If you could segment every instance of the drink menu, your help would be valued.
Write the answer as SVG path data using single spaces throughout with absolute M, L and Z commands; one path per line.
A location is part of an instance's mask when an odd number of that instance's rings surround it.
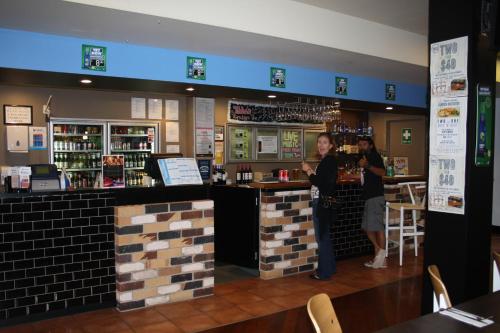
M 170 158 L 168 159 L 164 159 L 158 160 L 159 167 L 162 175 L 163 181 L 165 186 L 186 185 L 199 185 L 203 184 L 203 183 L 197 163 L 194 158 Z

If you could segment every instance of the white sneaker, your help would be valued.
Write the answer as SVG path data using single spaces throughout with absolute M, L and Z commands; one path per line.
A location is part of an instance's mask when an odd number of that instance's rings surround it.
M 370 268 L 372 268 L 374 263 L 374 260 L 370 260 L 370 261 L 364 263 L 364 266 Z
M 386 258 L 386 251 L 384 250 L 380 250 L 377 254 L 373 263 L 372 268 L 378 269 L 379 268 L 385 268 L 387 267 Z

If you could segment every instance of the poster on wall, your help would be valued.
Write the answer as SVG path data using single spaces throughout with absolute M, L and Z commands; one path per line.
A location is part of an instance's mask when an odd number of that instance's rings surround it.
M 394 84 L 386 84 L 385 87 L 385 99 L 391 101 L 395 101 L 396 99 L 396 85 Z
M 278 151 L 278 137 L 276 136 L 267 136 L 261 135 L 263 136 L 257 136 L 257 142 L 258 146 L 257 149 L 257 153 L 262 154 L 276 154 Z
M 477 104 L 476 125 L 475 166 L 489 166 L 490 164 L 492 143 L 492 132 L 493 128 L 492 123 L 492 114 L 493 112 L 492 107 L 491 88 L 486 86 L 477 86 Z
M 29 150 L 47 150 L 47 128 L 45 127 L 29 127 Z
M 466 144 L 467 108 L 467 97 L 435 97 L 431 99 L 430 134 L 430 154 L 436 155 L 441 154 L 458 154 L 465 155 Z
M 106 56 L 107 51 L 106 47 L 90 45 L 82 45 L 82 69 L 98 71 L 106 71 L 107 59 L 106 60 L 107 54 Z
M 433 43 L 430 48 L 431 55 L 430 62 L 431 96 L 467 96 L 467 63 L 468 41 L 467 37 L 462 37 L 435 43 Z
M 302 130 L 294 129 L 282 129 L 281 134 L 281 158 L 284 160 L 302 160 Z
M 188 55 L 187 60 L 187 79 L 205 80 L 206 78 L 206 59 L 204 58 L 190 57 Z
M 163 113 L 162 104 L 162 99 L 148 99 L 148 118 L 151 119 L 162 119 L 162 111 Z
M 431 155 L 429 159 L 429 210 L 437 211 L 441 212 L 459 214 L 464 214 L 465 201 L 464 198 L 465 176 L 465 156 L 454 156 L 447 155 L 441 156 Z
M 467 36 L 432 44 L 430 48 L 430 81 L 431 89 L 429 145 L 429 211 L 458 214 L 465 214 L 465 181 L 467 130 Z
M 252 159 L 252 141 L 253 137 L 251 128 L 243 127 L 230 127 L 229 130 L 230 160 L 248 160 Z
M 142 119 L 146 118 L 146 100 L 145 98 L 131 97 L 131 118 L 134 119 Z
M 32 125 L 33 120 L 33 110 L 32 106 L 20 105 L 3 105 L 4 119 L 4 124 L 9 125 Z
M 270 72 L 270 85 L 271 87 L 280 88 L 285 88 L 286 86 L 286 69 L 280 68 L 271 67 Z
M 205 156 L 213 156 L 214 138 L 214 99 L 208 98 L 195 98 L 195 143 L 196 155 Z
M 103 188 L 125 188 L 124 159 L 124 155 L 102 155 L 102 176 L 103 180 L 102 185 Z
M 344 77 L 336 77 L 335 80 L 335 93 L 338 95 L 348 95 L 348 79 Z

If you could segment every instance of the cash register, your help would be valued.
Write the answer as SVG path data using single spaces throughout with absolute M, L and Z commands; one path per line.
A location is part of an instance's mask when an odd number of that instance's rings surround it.
M 31 192 L 50 191 L 55 191 L 60 190 L 60 182 L 56 165 L 52 164 L 36 164 L 31 166 Z

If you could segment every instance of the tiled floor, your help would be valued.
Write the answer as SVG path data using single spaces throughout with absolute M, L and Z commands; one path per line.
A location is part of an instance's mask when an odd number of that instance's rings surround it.
M 267 281 L 255 278 L 236 281 L 215 286 L 215 295 L 186 302 L 162 305 L 146 309 L 121 313 L 113 309 L 106 309 L 32 323 L 0 330 L 0 333 L 25 333 L 56 333 L 63 332 L 88 333 L 107 332 L 111 333 L 146 332 L 150 333 L 155 332 L 167 333 L 176 332 L 197 332 L 224 325 L 305 305 L 311 296 L 324 291 L 333 298 L 392 282 L 408 277 L 420 275 L 422 271 L 422 255 L 417 258 L 408 253 L 402 268 L 398 266 L 396 257 L 390 258 L 388 269 L 374 270 L 363 267 L 363 262 L 369 258 L 364 257 L 340 261 L 337 268 L 338 272 L 331 281 L 317 281 L 309 279 L 309 274 L 305 274 Z

